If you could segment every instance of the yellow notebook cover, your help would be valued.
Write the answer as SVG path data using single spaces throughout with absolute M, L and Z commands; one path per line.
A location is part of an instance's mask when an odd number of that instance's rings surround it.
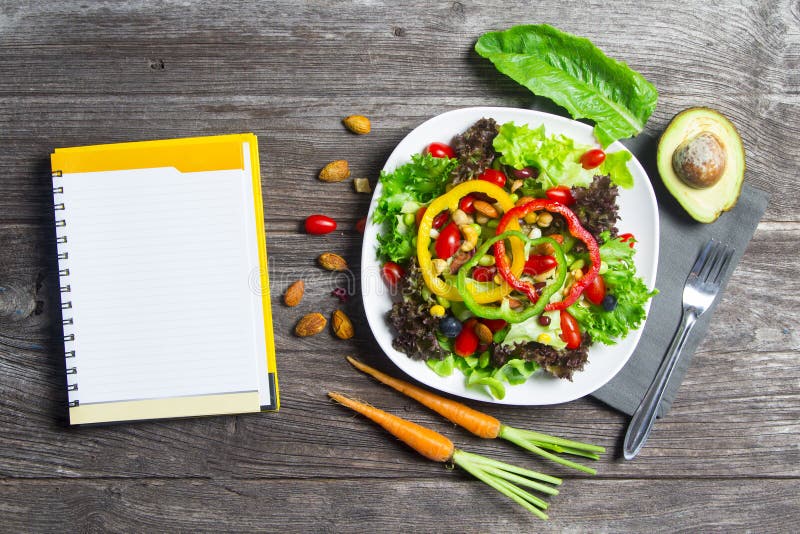
M 279 405 L 257 140 L 253 133 L 55 149 L 51 156 L 70 424 L 85 424 L 277 410 Z

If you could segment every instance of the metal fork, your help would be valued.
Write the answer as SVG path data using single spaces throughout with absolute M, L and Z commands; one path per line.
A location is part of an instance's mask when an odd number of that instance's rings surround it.
M 623 452 L 626 460 L 632 460 L 643 447 L 654 424 L 660 403 L 677 362 L 680 358 L 682 350 L 697 319 L 701 315 L 710 307 L 719 292 L 721 281 L 729 265 L 735 250 L 712 239 L 704 246 L 692 268 L 684 286 L 682 302 L 682 316 L 680 326 L 656 375 L 637 410 L 633 415 L 624 440 Z

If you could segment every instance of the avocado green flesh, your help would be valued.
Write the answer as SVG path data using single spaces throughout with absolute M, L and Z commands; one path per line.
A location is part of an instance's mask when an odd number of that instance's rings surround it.
M 731 209 L 735 204 L 739 196 L 744 178 L 745 164 L 744 149 L 739 135 L 734 125 L 726 118 L 716 111 L 706 108 L 690 108 L 677 115 L 670 123 L 659 141 L 657 157 L 658 169 L 665 186 L 676 199 L 693 218 L 701 222 L 707 223 L 715 221 L 723 211 Z M 725 154 L 725 169 L 722 178 L 713 186 L 702 189 L 692 187 L 683 182 L 674 171 L 672 164 L 672 158 L 675 151 L 683 142 L 705 132 L 712 133 L 721 141 Z

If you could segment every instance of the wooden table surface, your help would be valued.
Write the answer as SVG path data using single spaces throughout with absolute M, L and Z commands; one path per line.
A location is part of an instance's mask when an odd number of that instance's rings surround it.
M 800 4 L 795 0 L 552 2 L 371 2 L 10 2 L 0 2 L 0 285 L 20 312 L 0 319 L 0 529 L 11 531 L 115 530 L 354 531 L 755 531 L 800 531 L 800 285 L 797 265 L 800 240 L 800 107 Z M 358 297 L 346 304 L 358 334 L 347 343 L 324 334 L 302 340 L 290 334 L 299 315 L 315 310 L 328 315 L 338 305 L 313 262 L 322 251 L 336 251 L 358 266 L 361 238 L 351 227 L 366 211 L 370 197 L 353 193 L 350 182 L 321 188 L 315 174 L 329 160 L 347 158 L 356 176 L 375 178 L 393 147 L 420 122 L 444 111 L 475 105 L 530 107 L 543 104 L 471 51 L 477 36 L 486 31 L 539 21 L 589 37 L 609 55 L 624 61 L 657 86 L 661 99 L 645 131 L 657 136 L 676 112 L 698 104 L 719 109 L 738 126 L 747 148 L 747 182 L 772 193 L 768 210 L 734 276 L 668 417 L 659 423 L 643 453 L 632 463 L 619 458 L 627 417 L 589 398 L 546 408 L 483 407 L 508 423 L 602 444 L 609 449 L 593 478 L 538 461 L 504 443 L 480 442 L 353 371 L 343 358 L 349 353 L 392 370 L 368 329 Z M 58 301 L 48 155 L 55 146 L 251 131 L 259 135 L 282 405 L 278 413 L 79 428 L 66 426 L 64 365 L 60 355 Z M 561 494 L 551 499 L 551 520 L 545 524 L 464 473 L 424 461 L 369 423 L 330 403 L 324 395 L 328 389 L 345 390 L 451 435 L 462 447 L 565 477 Z M 300 232 L 301 220 L 314 211 L 337 217 L 342 230 L 320 238 Z M 291 279 L 316 277 L 299 309 L 284 308 L 279 297 Z M 346 133 L 339 120 L 354 112 L 373 118 L 373 133 L 361 137 Z M 125 301 L 123 280 L 118 294 L 108 298 Z

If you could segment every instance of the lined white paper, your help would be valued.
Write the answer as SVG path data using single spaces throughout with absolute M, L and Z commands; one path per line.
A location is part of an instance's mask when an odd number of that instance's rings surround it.
M 60 269 L 69 269 L 69 275 L 61 278 L 62 287 L 68 283 L 70 290 L 61 297 L 73 305 L 63 313 L 74 321 L 65 328 L 65 335 L 74 334 L 74 340 L 65 344 L 76 353 L 66 364 L 77 372 L 68 380 L 79 388 L 70 392 L 70 401 L 79 400 L 81 404 L 253 391 L 261 391 L 262 404 L 269 404 L 269 390 L 258 384 L 267 384 L 263 306 L 258 284 L 259 263 L 248 143 L 242 144 L 247 168 L 239 170 L 181 173 L 172 168 L 76 173 L 54 178 L 54 186 L 64 188 L 57 198 L 65 207 L 56 217 L 67 222 L 56 233 L 68 240 L 58 248 L 69 256 L 60 260 Z

